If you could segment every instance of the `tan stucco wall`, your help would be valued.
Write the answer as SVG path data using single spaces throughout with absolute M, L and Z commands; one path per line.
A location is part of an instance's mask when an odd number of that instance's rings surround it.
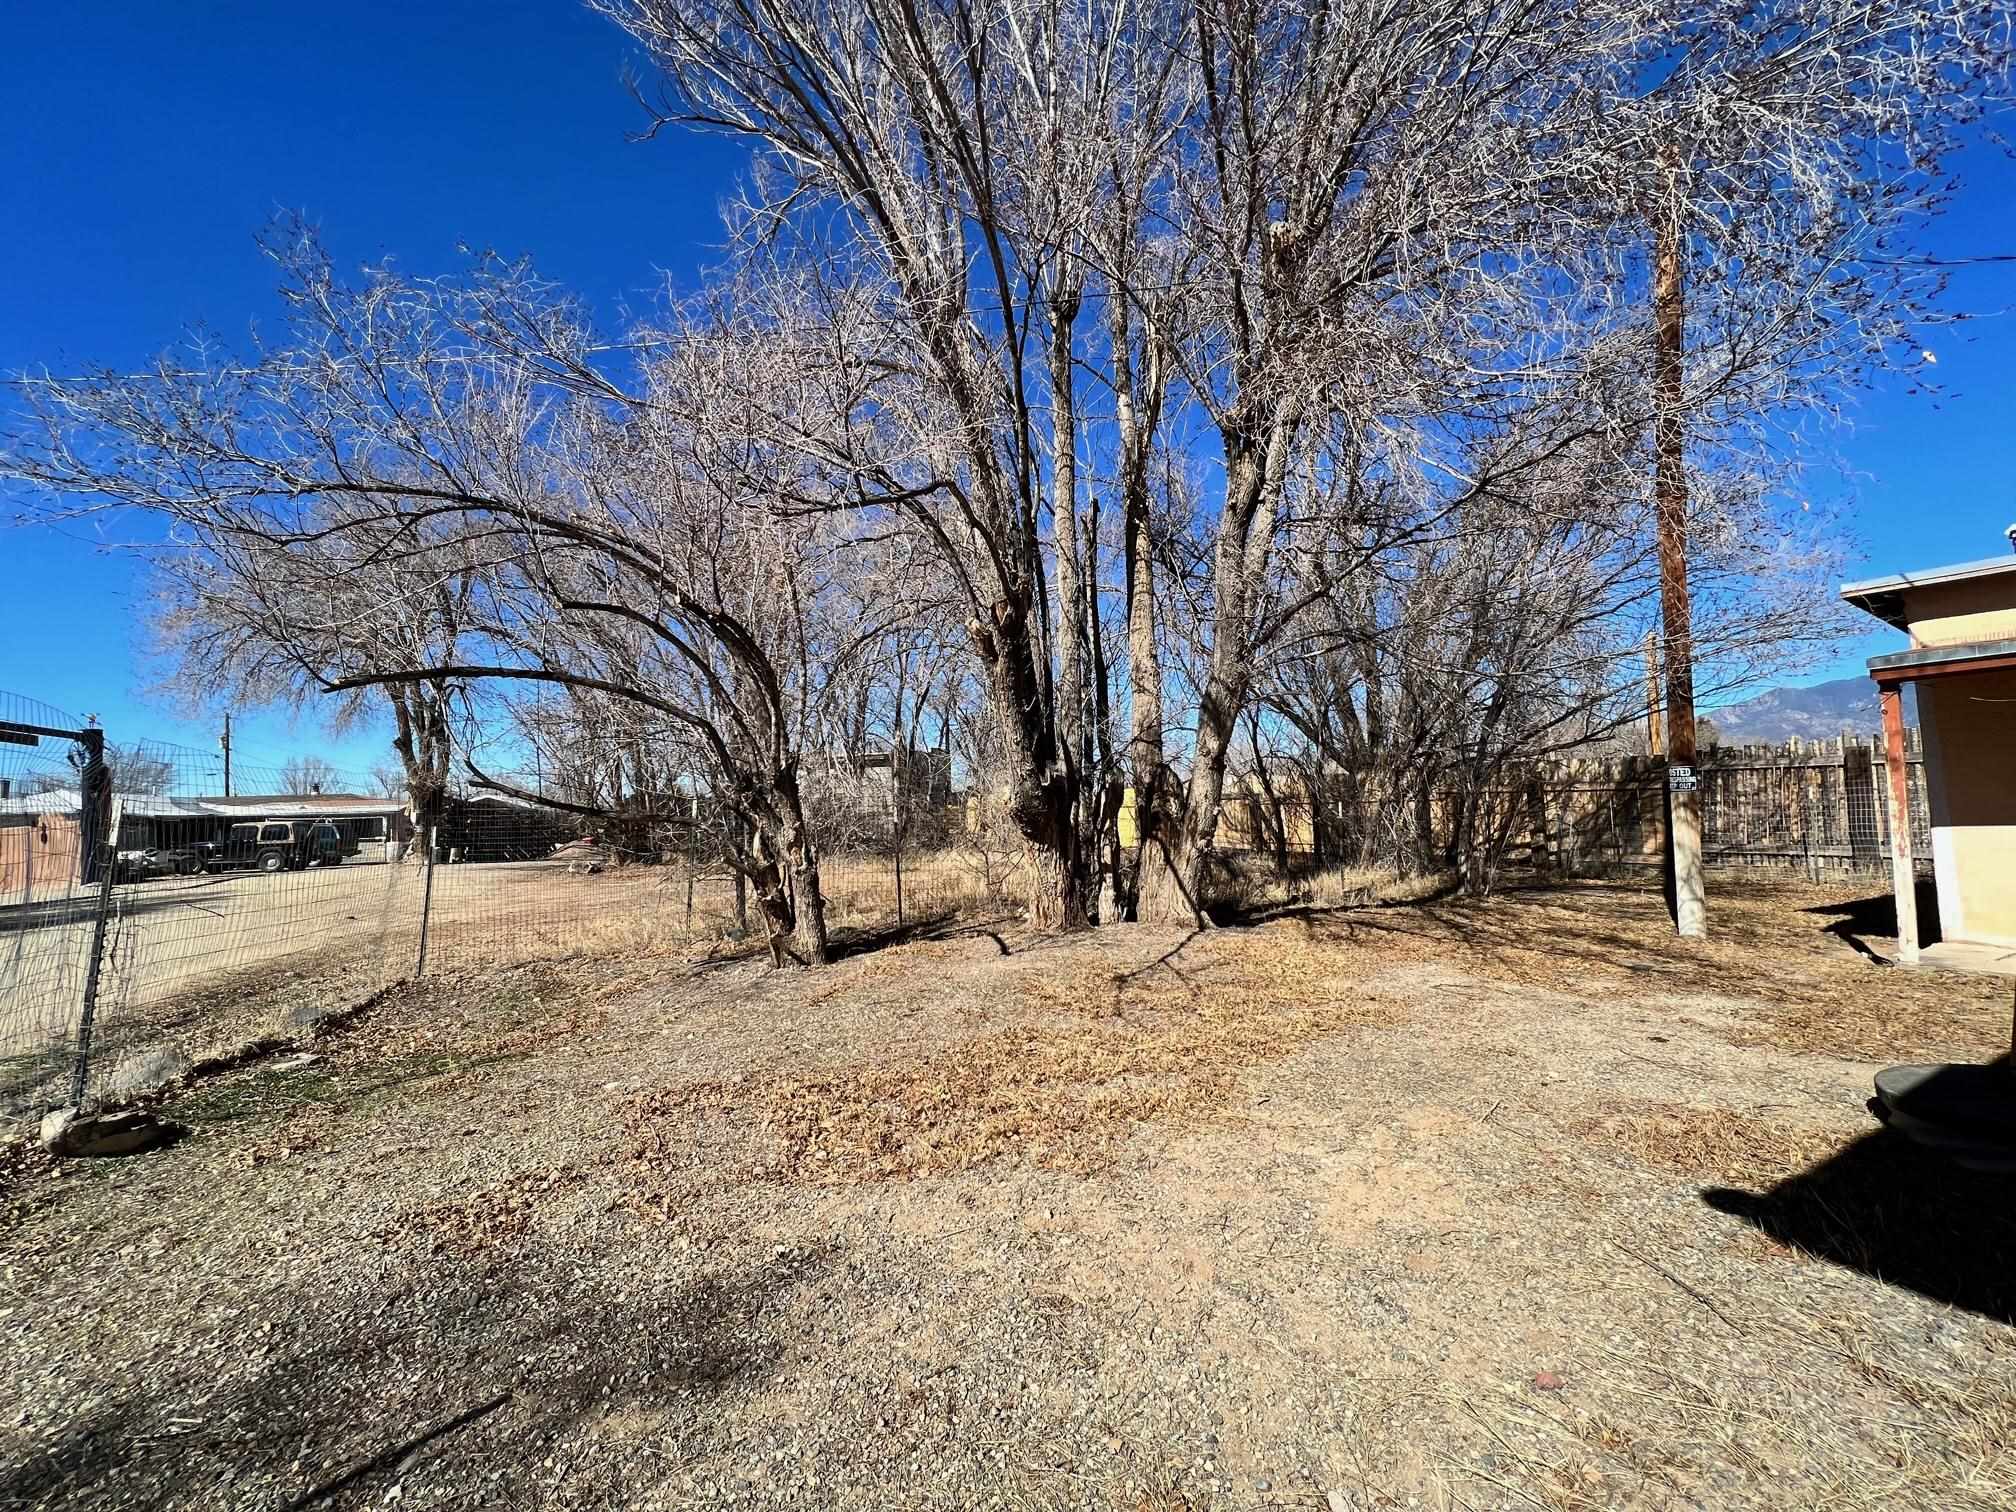
M 2016 638 L 2016 573 L 1907 589 L 1904 595 L 1904 608 L 1914 648 L 1937 647 Z
M 1931 678 L 1919 684 L 1921 716 L 1926 733 L 1936 871 L 1939 879 L 1941 929 L 1948 938 L 2016 946 L 2016 669 Z

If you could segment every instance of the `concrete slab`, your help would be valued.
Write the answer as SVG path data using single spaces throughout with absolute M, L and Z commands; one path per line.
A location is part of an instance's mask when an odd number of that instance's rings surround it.
M 2016 978 L 2016 948 L 1967 941 L 1949 940 L 1922 947 L 1918 964 L 1922 967 L 1955 970 Z

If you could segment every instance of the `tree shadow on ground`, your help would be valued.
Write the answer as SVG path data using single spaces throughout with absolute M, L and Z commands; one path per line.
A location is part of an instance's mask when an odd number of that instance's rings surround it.
M 1542 948 L 1567 979 L 1581 965 L 1622 972 L 1681 990 L 1699 990 L 1705 957 L 1700 942 L 1677 936 L 1655 877 L 1636 879 L 1637 885 L 1537 876 L 1512 880 L 1481 899 L 1449 891 L 1423 900 L 1339 908 L 1292 906 L 1269 913 L 1265 919 L 1293 921 L 1314 934 L 1346 943 L 1404 940 L 1515 959 Z M 1772 906 L 1770 889 L 1726 894 L 1719 909 L 1711 895 L 1712 968 L 1734 982 L 1771 979 L 1773 960 L 1789 946 L 1833 952 L 1829 938 L 1846 939 L 1842 931 L 1816 922 L 1810 934 L 1786 934 L 1788 911 Z M 1832 904 L 1800 911 L 1820 915 L 1849 905 Z M 1865 924 L 1876 917 L 1873 900 L 1859 917 Z
M 829 959 L 835 962 L 923 941 L 992 938 L 1004 954 L 1009 953 L 999 934 L 998 922 L 977 921 L 949 910 L 907 919 L 900 924 L 843 927 L 833 931 L 829 937 Z
M 1472 898 L 1453 891 L 1425 899 L 1336 908 L 1295 907 L 1270 915 L 1343 942 L 1376 943 L 1382 939 L 1409 940 L 1484 954 L 1500 951 L 1531 951 L 1540 943 L 1567 973 L 1578 961 L 1690 985 L 1699 981 L 1701 963 L 1692 943 L 1659 934 L 1666 917 L 1656 888 L 1576 887 L 1537 882 L 1501 888 L 1486 898 Z M 1741 935 L 1755 932 L 1739 922 L 1725 921 L 1719 933 L 1725 941 L 1762 944 L 1762 939 L 1743 941 Z M 1538 903 L 1558 918 L 1539 921 L 1525 904 Z
M 1404 899 L 1379 899 L 1368 894 L 1361 899 L 1334 905 L 1322 905 L 1295 901 L 1243 905 L 1234 900 L 1216 901 L 1205 910 L 1212 926 L 1228 928 L 1248 928 L 1278 921 L 1311 922 L 1325 920 L 1347 920 L 1356 915 L 1392 910 L 1421 909 L 1448 902 L 1461 896 L 1461 882 L 1450 880 L 1439 885 L 1431 892 Z
M 783 1355 L 785 1331 L 771 1315 L 832 1264 L 825 1252 L 799 1251 L 710 1270 L 668 1287 L 582 1276 L 568 1256 L 527 1245 L 505 1259 L 406 1255 L 387 1269 L 361 1263 L 359 1284 L 310 1275 L 217 1328 L 191 1329 L 142 1369 L 94 1381 L 86 1408 L 0 1470 L 0 1505 L 189 1509 L 233 1505 L 332 1509 L 379 1503 L 404 1476 L 435 1504 L 509 1505 L 540 1501 L 565 1477 L 568 1497 L 580 1505 L 633 1505 L 666 1473 L 666 1459 L 615 1434 L 586 1454 L 580 1434 L 608 1416 L 652 1418 L 694 1455 L 724 1447 L 710 1403 L 772 1373 Z
M 198 1127 L 216 1127 L 243 1121 L 279 1120 L 308 1104 L 318 1104 L 342 1113 L 396 1100 L 415 1086 L 449 1076 L 477 1074 L 530 1059 L 530 1052 L 517 1050 L 464 1054 L 439 1050 L 425 1050 L 401 1055 L 384 1055 L 338 1069 L 281 1070 L 258 1062 L 233 1068 L 230 1074 L 198 1079 L 185 1088 L 173 1088 L 162 1101 L 167 1115 Z
M 1715 1210 L 1740 1218 L 1780 1243 L 1930 1298 L 2005 1323 L 2016 1324 L 2016 1176 L 1971 1172 L 1891 1131 L 1878 1128 L 1824 1160 L 1761 1193 L 1720 1187 L 1703 1190 L 1702 1200 Z

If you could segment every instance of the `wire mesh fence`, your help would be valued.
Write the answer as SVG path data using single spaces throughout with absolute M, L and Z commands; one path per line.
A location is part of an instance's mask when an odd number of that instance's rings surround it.
M 174 1079 L 201 1061 L 265 1041 L 291 1040 L 394 983 L 417 976 L 591 953 L 698 959 L 756 949 L 765 931 L 756 898 L 726 857 L 725 819 L 698 797 L 661 794 L 647 850 L 558 808 L 485 792 L 450 796 L 417 828 L 405 798 L 322 763 L 226 769 L 220 756 L 152 742 L 127 742 L 57 709 L 0 694 L 0 784 L 0 1122 L 32 1120 L 51 1107 L 123 1100 Z M 1021 901 L 1021 855 L 941 791 L 914 802 L 856 789 L 815 810 L 826 923 L 840 942 L 966 911 L 1009 909 Z
M 285 1034 L 331 1008 L 360 1000 L 412 968 L 404 941 L 417 930 L 419 885 L 411 870 L 392 864 L 398 801 L 342 788 L 332 770 L 289 786 L 290 773 L 240 768 L 226 781 L 209 755 L 147 742 L 124 743 L 58 710 L 9 698 L 0 721 L 0 1015 L 0 1116 L 32 1116 L 48 1106 L 125 1097 L 178 1075 L 195 1058 L 250 1039 Z
M 487 792 L 452 795 L 417 825 L 404 797 L 319 762 L 233 769 L 220 755 L 119 737 L 58 709 L 0 693 L 0 1122 L 32 1119 L 51 1107 L 126 1099 L 182 1075 L 195 1063 L 263 1042 L 290 1041 L 393 984 L 421 975 L 591 954 L 695 960 L 759 950 L 767 933 L 756 897 L 729 858 L 734 819 L 696 794 L 658 794 L 649 830 L 619 833 L 545 802 Z M 1023 845 L 984 799 L 953 796 L 948 776 L 911 786 L 866 762 L 806 783 L 827 927 L 839 945 L 959 914 L 1005 912 L 1027 901 Z M 1822 872 L 1887 867 L 1888 831 L 1881 746 L 1845 739 L 1818 745 L 1714 752 L 1700 768 L 1710 862 Z M 1280 787 L 1234 786 L 1220 831 L 1221 888 L 1233 908 L 1289 890 L 1308 901 L 1349 903 L 1355 870 L 1406 830 L 1416 848 L 1446 846 L 1454 802 L 1311 803 Z M 1488 820 L 1508 861 L 1558 874 L 1661 862 L 1665 841 L 1665 774 L 1661 764 L 1639 760 L 1557 764 L 1487 798 Z M 1929 861 L 1922 754 L 1909 753 L 1915 854 Z

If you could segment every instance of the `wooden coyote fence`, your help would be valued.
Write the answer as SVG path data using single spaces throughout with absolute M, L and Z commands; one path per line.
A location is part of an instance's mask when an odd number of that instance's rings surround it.
M 1798 869 L 1816 877 L 1833 872 L 1881 872 L 1889 866 L 1890 836 L 1884 790 L 1885 755 L 1881 736 L 1844 735 L 1820 741 L 1793 740 L 1779 746 L 1719 746 L 1703 751 L 1697 765 L 1703 812 L 1705 856 L 1711 865 Z M 1536 862 L 1569 872 L 1616 864 L 1660 864 L 1665 850 L 1665 761 L 1634 757 L 1550 763 L 1535 772 L 1528 831 L 1523 838 Z M 1914 855 L 1929 858 L 1929 815 L 1918 731 L 1909 730 L 1907 744 Z

